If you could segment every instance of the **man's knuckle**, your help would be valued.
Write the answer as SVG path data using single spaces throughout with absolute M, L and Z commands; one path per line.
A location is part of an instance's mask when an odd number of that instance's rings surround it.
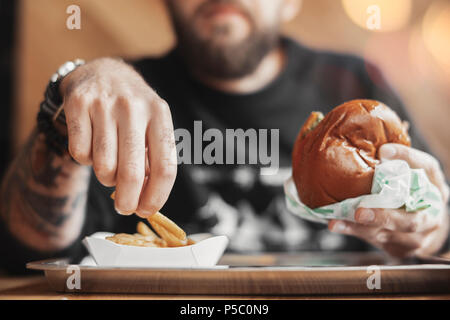
M 91 104 L 92 112 L 92 113 L 97 114 L 105 112 L 107 109 L 108 103 L 107 98 L 99 96 L 95 98 L 94 98 Z
M 176 175 L 177 171 L 175 166 L 167 164 L 162 164 L 164 165 L 157 166 L 156 170 L 156 174 L 160 177 L 165 179 L 169 179 L 172 180 Z
M 69 148 L 68 146 L 69 151 L 74 158 L 77 158 L 82 155 L 82 151 L 78 143 L 69 142 Z
M 426 156 L 423 160 L 423 167 L 429 176 L 434 176 L 435 171 L 436 169 L 433 158 L 429 156 Z
M 126 166 L 119 171 L 119 175 L 118 177 L 121 181 L 125 181 L 129 183 L 138 183 L 143 180 L 144 173 L 143 171 L 138 164 L 131 162 L 126 164 Z
M 113 161 L 104 160 L 102 161 L 98 161 L 94 162 L 93 167 L 94 170 L 99 176 L 107 178 L 113 176 L 115 173 L 115 165 Z
M 408 223 L 405 229 L 405 233 L 406 232 L 414 233 L 418 231 L 420 224 L 418 223 L 420 222 L 415 219 L 414 219 Z
M 168 177 L 176 175 L 177 171 L 177 165 L 176 160 L 174 160 L 170 158 L 161 158 L 163 159 L 159 159 L 159 161 L 155 162 L 152 168 L 152 170 L 156 172 L 159 175 Z
M 119 95 L 116 99 L 116 105 L 120 108 L 121 114 L 122 112 L 124 116 L 128 117 L 132 115 L 135 109 L 135 106 L 133 109 L 133 105 L 134 105 L 130 97 L 123 95 Z
M 408 147 L 403 147 L 402 150 L 404 156 L 403 157 L 409 164 L 413 163 L 417 161 L 417 156 L 414 151 L 414 150 Z
M 416 250 L 421 248 L 423 244 L 424 243 L 420 240 L 422 239 L 412 239 L 410 242 L 410 247 L 412 250 Z
M 155 106 L 156 110 L 160 113 L 165 113 L 170 112 L 170 109 L 168 103 L 163 99 L 160 98 L 155 101 Z
M 82 127 L 80 121 L 76 119 L 73 119 L 69 118 L 66 123 L 67 123 L 68 132 L 69 138 L 70 139 L 77 136 L 78 135 L 82 132 Z
M 85 107 L 86 106 L 88 101 L 87 94 L 85 93 L 80 89 L 76 89 L 69 93 L 67 97 L 67 101 L 69 101 L 69 105 L 70 104 L 77 108 Z
M 99 139 L 95 139 L 93 147 L 94 151 L 95 154 L 100 157 L 108 157 L 104 154 L 108 153 L 109 148 L 110 149 L 108 141 L 102 138 L 97 138 Z
M 128 91 L 122 91 L 121 93 L 117 95 L 116 99 L 116 103 L 121 106 L 125 107 L 127 106 L 131 106 L 132 94 L 127 92 Z
M 69 152 L 73 158 L 77 161 L 81 163 L 85 163 L 89 162 L 90 158 L 90 156 L 89 152 L 77 144 L 69 144 Z
M 129 133 L 123 140 L 123 148 L 128 151 L 127 152 L 127 156 L 131 158 L 137 158 L 141 152 L 145 151 L 145 149 L 143 135 L 138 133 L 139 132 L 132 132 L 134 133 Z

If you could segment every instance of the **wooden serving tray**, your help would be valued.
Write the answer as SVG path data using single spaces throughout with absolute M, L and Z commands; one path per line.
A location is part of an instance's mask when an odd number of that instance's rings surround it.
M 399 265 L 378 253 L 301 253 L 297 254 L 224 255 L 216 268 L 200 269 L 166 268 L 112 268 L 78 265 L 80 273 L 80 289 L 67 289 L 67 280 L 72 274 L 68 269 L 69 264 L 67 260 L 49 260 L 30 263 L 26 266 L 31 269 L 43 270 L 51 288 L 57 292 L 84 293 L 121 293 L 180 294 L 241 295 L 286 295 L 339 294 L 422 293 L 435 293 L 450 292 L 450 264 L 421 264 Z M 379 268 L 381 289 L 369 289 L 367 285 L 368 278 L 374 274 L 366 266 L 375 265 Z

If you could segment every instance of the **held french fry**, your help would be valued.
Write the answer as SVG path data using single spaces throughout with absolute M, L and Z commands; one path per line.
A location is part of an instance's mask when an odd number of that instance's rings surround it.
M 148 220 L 151 224 L 152 221 L 157 223 L 158 224 L 163 227 L 181 241 L 186 240 L 186 233 L 176 224 L 171 220 L 165 216 L 158 212 L 148 218 Z
M 114 236 L 106 238 L 106 239 L 119 244 L 140 246 L 173 247 L 177 247 L 195 244 L 195 241 L 187 237 L 185 231 L 182 229 L 174 222 L 159 212 L 158 212 L 147 219 L 157 234 L 156 234 L 144 223 L 140 221 L 137 225 L 137 234 L 132 235 L 126 234 L 117 234 Z M 111 195 L 111 199 L 115 200 L 115 190 Z
M 178 238 L 173 234 L 167 230 L 162 226 L 152 219 L 151 221 L 149 221 L 156 232 L 160 235 L 162 239 L 166 241 L 168 246 L 171 247 L 176 247 L 185 246 L 187 241 L 185 240 L 181 240 Z
M 182 241 L 186 239 L 186 233 L 175 223 L 167 217 L 162 214 L 158 212 L 148 218 L 148 222 L 155 221 L 166 229 L 180 240 L 182 240 Z M 111 199 L 115 199 L 115 190 L 111 195 Z

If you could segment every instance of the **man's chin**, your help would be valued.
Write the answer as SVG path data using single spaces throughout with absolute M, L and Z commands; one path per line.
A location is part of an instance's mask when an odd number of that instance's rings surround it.
M 214 50 L 214 52 L 228 51 L 237 49 L 243 45 L 247 40 L 245 38 L 243 39 L 235 39 L 227 38 L 223 37 L 225 38 L 215 38 L 210 40 L 206 40 L 204 43 L 206 44 L 205 47 L 208 47 L 210 51 Z

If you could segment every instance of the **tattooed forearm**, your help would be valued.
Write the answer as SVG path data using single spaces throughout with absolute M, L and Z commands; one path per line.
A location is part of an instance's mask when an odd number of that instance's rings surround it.
M 74 238 L 80 230 L 84 216 L 90 172 L 88 168 L 80 166 L 73 162 L 68 155 L 60 157 L 48 150 L 41 135 L 34 132 L 20 154 L 13 163 L 3 181 L 1 195 L 2 195 L 0 212 L 4 221 L 12 232 L 19 236 L 24 242 L 31 243 L 31 239 L 39 239 L 41 248 L 52 248 L 51 244 L 47 246 L 44 242 L 53 243 L 58 242 L 62 244 L 67 242 L 67 238 Z M 28 231 L 26 235 L 23 231 Z

